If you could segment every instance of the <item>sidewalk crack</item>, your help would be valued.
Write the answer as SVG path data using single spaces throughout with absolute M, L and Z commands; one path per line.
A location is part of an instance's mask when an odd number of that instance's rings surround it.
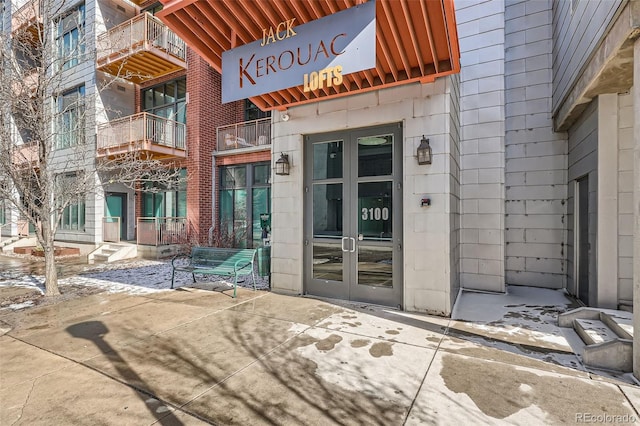
M 20 412 L 17 418 L 14 422 L 11 423 L 11 426 L 15 425 L 18 421 L 19 422 L 23 415 L 24 411 L 24 410 L 28 404 L 32 393 L 35 387 L 36 381 L 40 380 L 38 379 L 40 378 L 35 378 L 32 383 L 31 387 L 22 406 L 20 410 Z

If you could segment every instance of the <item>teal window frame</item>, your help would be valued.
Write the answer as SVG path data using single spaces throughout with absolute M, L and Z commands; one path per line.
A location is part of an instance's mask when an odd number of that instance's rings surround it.
M 271 213 L 271 190 L 270 177 L 271 171 L 269 162 L 257 162 L 253 163 L 219 167 L 219 198 L 218 221 L 220 228 L 233 243 L 234 247 L 243 248 L 256 248 L 261 246 L 262 239 L 260 223 L 260 213 Z M 260 172 L 260 168 L 266 168 L 266 173 Z
M 145 183 L 145 188 L 147 191 L 142 193 L 142 217 L 186 217 L 187 213 L 187 204 L 186 181 L 187 169 L 183 168 L 180 172 L 181 183 L 177 189 L 168 188 L 165 186 L 153 183 Z

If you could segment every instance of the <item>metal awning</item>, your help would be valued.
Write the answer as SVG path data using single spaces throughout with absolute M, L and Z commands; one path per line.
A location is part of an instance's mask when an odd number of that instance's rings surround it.
M 440 76 L 456 73 L 460 71 L 459 50 L 453 0 L 376 0 L 376 68 L 345 75 L 341 87 L 305 92 L 302 85 L 273 92 L 250 98 L 262 110 L 283 109 L 290 106 L 413 82 L 429 82 Z M 297 23 L 304 24 L 360 4 L 362 0 L 161 0 L 164 4 L 164 9 L 156 15 L 162 20 L 218 71 L 222 73 L 222 52 L 261 39 L 263 35 L 263 28 L 275 27 L 280 23 L 295 18 Z

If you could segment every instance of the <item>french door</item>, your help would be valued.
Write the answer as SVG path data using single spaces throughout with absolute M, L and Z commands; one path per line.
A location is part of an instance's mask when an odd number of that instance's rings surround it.
M 402 141 L 401 124 L 397 124 L 316 135 L 305 136 L 305 187 L 304 276 L 306 293 L 315 295 L 398 307 L 402 307 Z

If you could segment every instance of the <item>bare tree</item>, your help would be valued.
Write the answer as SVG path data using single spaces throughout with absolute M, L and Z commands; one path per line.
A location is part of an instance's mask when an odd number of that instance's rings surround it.
M 141 188 L 143 182 L 174 184 L 181 178 L 177 164 L 156 159 L 136 149 L 110 156 L 97 156 L 96 129 L 101 117 L 109 107 L 101 101 L 100 93 L 116 82 L 126 81 L 132 75 L 122 72 L 100 73 L 94 69 L 97 49 L 95 19 L 86 20 L 84 6 L 78 7 L 75 0 L 32 0 L 24 5 L 11 4 L 11 27 L 6 29 L 7 18 L 1 36 L 2 41 L 0 91 L 0 197 L 34 226 L 38 243 L 44 251 L 46 295 L 59 295 L 54 249 L 54 240 L 64 213 L 82 215 L 86 197 L 102 194 L 104 185 L 122 183 L 131 188 Z M 91 75 L 96 83 L 88 87 L 77 83 L 82 75 Z M 111 117 L 118 111 L 110 111 Z

